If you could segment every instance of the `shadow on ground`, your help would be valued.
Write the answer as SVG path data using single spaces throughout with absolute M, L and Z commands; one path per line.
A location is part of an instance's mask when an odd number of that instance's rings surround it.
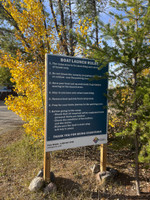
M 132 199 L 137 200 L 146 200 L 150 199 L 150 194 L 148 193 L 143 193 L 139 196 L 135 196 L 134 194 L 134 196 L 122 195 L 113 195 L 107 194 L 104 192 L 105 193 L 98 192 L 94 192 L 92 195 L 92 199 L 98 199 L 100 200 L 102 198 L 106 198 L 108 200 L 134 200 Z
M 63 194 L 63 195 L 67 197 L 71 195 L 73 196 L 79 194 L 82 190 L 82 186 L 76 182 L 75 182 L 70 179 L 65 178 L 61 177 L 56 177 L 55 182 L 57 186 L 58 191 Z

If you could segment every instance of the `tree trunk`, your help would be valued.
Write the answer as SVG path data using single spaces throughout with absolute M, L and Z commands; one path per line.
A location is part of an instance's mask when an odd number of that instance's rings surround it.
M 135 171 L 136 187 L 137 195 L 140 195 L 140 189 L 139 172 L 139 162 L 138 158 L 139 152 L 139 143 L 138 139 L 139 135 L 139 129 L 140 128 L 136 127 L 135 134 L 135 139 L 134 137 L 135 141 Z M 137 75 L 138 59 L 138 50 L 137 52 L 137 56 L 135 58 L 135 67 L 133 72 L 134 76 L 134 94 L 135 98 L 133 110 L 133 119 L 136 120 L 137 120 L 136 111 L 137 113 L 138 108 L 138 104 L 136 95 L 137 87 Z M 135 25 L 135 30 L 137 34 L 138 32 L 138 15 L 136 16 Z M 136 44 L 138 44 L 138 40 L 136 37 Z
M 70 21 L 70 35 L 69 33 L 70 41 L 70 46 L 71 56 L 74 56 L 74 48 L 73 37 L 72 30 L 73 26 L 72 15 L 71 0 L 69 0 L 69 7 Z
M 139 173 L 139 162 L 138 158 L 139 152 L 139 141 L 138 143 L 139 131 L 137 127 L 136 129 L 134 138 L 135 142 L 135 173 L 136 187 L 137 195 L 140 195 L 140 188 Z M 136 96 L 135 99 L 134 103 L 133 107 L 134 105 L 133 110 L 133 120 L 135 120 L 138 118 L 135 115 L 137 111 L 138 108 Z M 136 95 L 137 83 L 137 74 L 135 70 L 134 75 L 134 95 Z M 135 65 L 136 66 L 137 64 L 137 60 L 136 58 Z
M 98 31 L 98 27 L 97 16 L 98 18 L 97 14 L 96 1 L 97 0 L 93 0 L 94 13 L 95 19 L 95 27 L 96 41 L 97 48 L 99 44 L 98 45 L 99 41 L 99 39 L 98 36 L 99 38 Z
M 140 188 L 139 173 L 139 167 L 138 154 L 139 154 L 138 149 L 139 145 L 138 138 L 138 130 L 137 128 L 135 135 L 135 173 L 136 183 L 136 187 L 137 195 L 140 195 Z
M 59 38 L 60 40 L 60 42 L 63 48 L 66 55 L 69 55 L 69 52 L 67 47 L 66 40 L 64 43 L 64 39 L 60 33 L 60 30 L 57 22 L 55 13 L 53 8 L 53 4 L 52 0 L 49 0 L 51 10 L 53 18 L 55 25 L 56 30 Z
M 65 21 L 64 14 L 62 6 L 62 4 L 61 0 L 58 0 L 58 4 L 61 18 L 61 25 L 63 28 L 62 32 L 63 34 L 63 44 L 65 48 L 65 51 L 67 55 L 70 55 L 68 50 L 67 43 L 67 37 L 66 32 Z
M 47 33 L 47 27 L 46 20 L 44 20 L 44 25 L 46 33 L 47 47 L 48 53 L 50 53 L 51 49 L 48 41 L 48 37 L 49 37 Z M 42 8 L 42 12 L 45 17 L 45 12 L 43 7 L 42 0 L 40 0 L 40 1 Z

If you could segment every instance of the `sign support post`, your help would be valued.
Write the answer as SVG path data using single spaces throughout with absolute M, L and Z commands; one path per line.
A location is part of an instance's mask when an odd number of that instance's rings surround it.
M 48 152 L 44 152 L 44 179 L 46 182 L 50 182 L 50 168 L 51 162 L 50 153 Z
M 101 144 L 100 149 L 100 172 L 106 171 L 107 156 L 107 144 Z
M 47 93 L 45 90 L 45 98 L 46 96 L 45 101 L 45 111 L 44 118 L 45 122 L 44 129 L 44 164 L 43 173 L 43 177 L 45 181 L 46 182 L 50 182 L 50 175 L 51 161 L 50 152 L 46 152 L 46 117 L 47 113 L 46 109 L 47 103 L 46 98 L 47 100 Z M 46 67 L 45 74 L 45 88 L 47 88 L 47 66 L 46 68 L 47 64 L 47 60 L 45 56 L 45 69 Z

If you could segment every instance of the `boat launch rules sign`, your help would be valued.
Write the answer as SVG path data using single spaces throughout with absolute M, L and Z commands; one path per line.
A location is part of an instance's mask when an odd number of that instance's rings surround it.
M 52 55 L 47 54 L 46 57 L 46 152 L 58 150 L 78 147 L 99 144 L 107 143 L 107 101 L 106 97 L 108 82 L 107 78 L 104 78 L 104 74 L 109 71 L 107 66 L 98 71 L 98 64 L 93 60 L 79 58 L 75 57 L 71 57 Z

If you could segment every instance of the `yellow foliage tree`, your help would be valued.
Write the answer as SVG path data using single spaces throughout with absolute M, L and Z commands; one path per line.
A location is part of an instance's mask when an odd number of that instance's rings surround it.
M 22 119 L 26 122 L 24 125 L 27 133 L 30 134 L 36 138 L 42 137 L 43 133 L 44 115 L 44 71 L 45 73 L 44 61 L 45 53 L 50 51 L 54 53 L 59 52 L 54 49 L 55 38 L 51 26 L 46 26 L 44 12 L 42 2 L 37 0 L 36 1 L 28 0 L 21 1 L 18 8 L 17 4 L 10 0 L 3 0 L 2 5 L 5 12 L 13 22 L 15 29 L 15 37 L 22 45 L 24 53 L 18 52 L 16 57 L 11 56 L 8 52 L 0 51 L 1 58 L 0 61 L 0 66 L 4 66 L 9 68 L 12 75 L 11 81 L 15 84 L 15 90 L 19 95 L 16 97 L 10 95 L 6 101 L 8 108 L 20 115 Z
M 76 17 L 73 12 L 75 5 L 72 5 L 77 1 L 69 0 L 64 1 L 60 0 L 51 0 L 47 1 L 37 0 L 24 0 L 20 1 L 16 0 L 2 0 L 0 3 L 0 11 L 2 11 L 5 19 L 9 27 L 12 27 L 14 36 L 19 46 L 18 50 L 12 53 L 3 48 L 0 49 L 0 66 L 9 67 L 12 77 L 11 81 L 15 84 L 15 92 L 19 93 L 17 97 L 9 96 L 6 102 L 8 108 L 20 115 L 25 122 L 24 126 L 27 133 L 33 136 L 37 139 L 43 136 L 44 122 L 44 106 L 45 98 L 44 94 L 45 86 L 44 82 L 45 76 L 45 53 L 60 54 L 64 54 L 73 56 L 76 54 L 81 54 L 78 48 L 77 39 L 74 32 L 78 32 L 86 37 L 91 32 L 90 30 L 92 26 L 92 20 L 87 17 L 81 21 L 76 9 Z

